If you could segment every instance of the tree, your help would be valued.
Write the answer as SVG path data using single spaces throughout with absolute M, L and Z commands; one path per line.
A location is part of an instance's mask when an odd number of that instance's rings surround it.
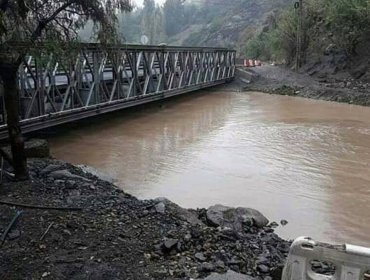
M 132 43 L 139 44 L 140 42 L 140 38 L 142 34 L 141 31 L 141 10 L 142 9 L 138 8 L 131 12 L 124 12 L 120 13 L 119 18 L 119 23 L 120 35 L 124 40 L 127 43 Z
M 153 0 L 144 0 L 142 14 L 141 27 L 142 33 L 148 36 L 149 38 L 149 44 L 153 45 L 154 41 L 154 37 L 155 35 L 154 31 L 155 25 L 154 27 L 155 17 L 155 8 L 156 10 L 155 1 Z
M 334 34 L 336 35 L 336 43 L 343 48 L 350 54 L 356 54 L 356 49 L 364 36 L 369 32 L 370 18 L 370 0 L 341 0 L 331 1 L 325 0 L 327 11 L 327 21 Z
M 164 27 L 164 21 L 162 9 L 158 6 L 157 6 L 155 10 L 154 19 L 154 31 L 155 37 L 154 42 L 155 44 L 164 43 L 166 39 L 166 37 Z
M 172 36 L 179 32 L 183 29 L 184 21 L 184 4 L 185 0 L 166 0 L 163 7 L 165 23 L 165 29 L 166 33 L 168 36 Z
M 116 12 L 120 10 L 123 11 L 131 10 L 131 4 L 130 0 L 0 0 L 0 77 L 3 83 L 5 107 L 7 116 L 7 123 L 12 155 L 12 162 L 15 174 L 17 180 L 27 179 L 28 175 L 27 164 L 24 149 L 24 143 L 19 122 L 19 98 L 17 80 L 17 72 L 27 53 L 27 46 L 30 47 L 40 41 L 56 40 L 59 42 L 69 42 L 77 38 L 77 32 L 88 20 L 92 20 L 99 29 L 99 39 L 108 43 L 115 29 Z M 13 46 L 20 42 L 26 48 L 18 49 Z
M 144 0 L 144 6 L 142 11 L 141 28 L 141 32 L 149 37 L 149 44 L 153 45 L 154 44 L 163 43 L 165 36 L 162 10 L 159 5 L 155 5 L 155 0 Z

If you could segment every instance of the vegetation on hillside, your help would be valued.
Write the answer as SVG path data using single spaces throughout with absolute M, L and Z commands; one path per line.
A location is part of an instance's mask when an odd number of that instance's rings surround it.
M 154 44 L 167 43 L 173 45 L 202 46 L 210 46 L 233 47 L 244 53 L 246 40 L 251 36 L 256 29 L 265 19 L 272 10 L 279 10 L 291 4 L 291 0 L 166 0 L 162 6 L 157 6 L 153 0 L 145 0 L 142 7 L 136 7 L 132 13 L 123 13 L 120 17 L 120 28 L 121 40 L 128 43 L 140 43 L 140 37 L 146 34 L 149 38 L 149 43 Z M 87 29 L 79 33 L 83 40 L 88 41 L 91 39 L 91 30 Z
M 145 0 L 143 7 L 136 8 L 133 13 L 120 15 L 120 27 L 123 40 L 128 43 L 140 43 L 140 35 L 148 35 L 150 44 L 166 43 L 173 45 L 202 46 L 218 46 L 235 48 L 239 55 L 263 60 L 283 62 L 289 65 L 295 61 L 296 53 L 298 16 L 294 6 L 295 0 L 166 0 L 163 6 L 155 5 L 154 0 Z M 341 53 L 343 57 L 352 57 L 360 51 L 359 57 L 363 56 L 367 48 L 363 46 L 370 36 L 370 0 L 304 0 L 302 43 L 303 61 L 307 58 L 313 58 L 312 54 L 319 56 L 328 52 Z
M 136 7 L 133 12 L 128 13 L 124 12 L 119 15 L 119 33 L 121 41 L 135 44 L 139 44 L 142 35 L 146 35 L 149 39 L 149 44 L 155 44 L 166 43 L 170 37 L 174 36 L 183 30 L 188 24 L 194 20 L 194 14 L 195 6 L 187 3 L 183 0 L 167 0 L 163 6 L 158 6 L 154 0 L 144 0 L 142 7 Z M 95 39 L 91 37 L 92 31 L 92 26 L 88 26 L 80 31 L 80 36 L 83 41 L 91 41 Z
M 370 0 L 305 0 L 303 23 L 303 38 L 302 48 L 305 55 L 309 53 L 323 53 L 332 49 L 344 52 L 347 56 L 352 56 L 356 54 L 359 44 L 368 36 L 370 29 Z M 251 57 L 267 60 L 278 60 L 287 62 L 288 64 L 292 62 L 295 56 L 297 27 L 298 19 L 296 12 L 293 7 L 276 15 L 272 16 L 262 29 L 258 30 L 247 42 L 246 47 L 246 54 Z

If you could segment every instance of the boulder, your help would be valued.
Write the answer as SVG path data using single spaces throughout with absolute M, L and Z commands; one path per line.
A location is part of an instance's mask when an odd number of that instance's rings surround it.
M 257 279 L 250 276 L 234 272 L 235 271 L 230 270 L 225 274 L 212 273 L 211 275 L 204 279 L 205 280 L 254 280 Z M 199 278 L 198 280 L 200 280 Z
M 280 220 L 282 221 L 280 222 L 282 226 L 286 226 L 288 223 L 288 221 L 283 219 L 284 220 Z
M 90 180 L 81 176 L 75 175 L 70 172 L 71 171 L 65 170 L 58 170 L 50 173 L 49 176 L 55 179 L 76 179 L 86 181 L 90 181 Z
M 180 219 L 187 222 L 193 226 L 198 225 L 204 225 L 202 221 L 198 219 L 198 215 L 197 214 L 190 211 L 181 207 L 176 204 L 165 198 L 156 198 L 154 201 L 158 203 L 156 205 L 163 203 L 165 207 L 165 211 L 168 211 L 172 213 Z M 158 211 L 158 207 L 156 207 L 156 211 Z
M 197 252 L 199 253 L 196 253 L 194 257 L 199 261 L 203 262 L 207 260 L 203 253 Z
M 257 268 L 260 272 L 264 273 L 268 273 L 270 270 L 268 266 L 263 264 L 261 264 L 257 266 Z
M 221 205 L 216 205 L 207 209 L 207 213 L 206 214 L 208 222 L 212 225 L 218 227 L 218 226 L 230 228 L 236 231 L 241 231 L 245 225 L 255 226 L 259 228 L 263 228 L 269 223 L 268 219 L 255 209 L 238 207 L 240 208 L 234 208 Z
M 200 264 L 198 268 L 198 271 L 201 272 L 211 272 L 215 271 L 215 266 L 211 263 L 205 262 L 201 264 Z
M 161 202 L 157 204 L 156 203 L 155 208 L 157 213 L 164 214 L 166 210 L 166 207 L 164 203 L 162 202 Z
M 164 248 L 168 250 L 169 250 L 175 247 L 178 243 L 179 242 L 178 239 L 166 239 L 163 243 Z
M 63 168 L 63 166 L 56 164 L 51 164 L 47 166 L 42 170 L 41 169 L 40 175 L 46 175 L 52 172 Z
M 117 181 L 115 179 L 108 174 L 105 173 L 90 166 L 84 165 L 77 165 L 84 173 L 93 175 L 100 179 L 100 180 L 108 182 L 112 184 L 113 184 Z

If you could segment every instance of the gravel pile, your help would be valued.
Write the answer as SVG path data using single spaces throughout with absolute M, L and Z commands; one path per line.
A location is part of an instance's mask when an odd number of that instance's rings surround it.
M 220 275 L 226 273 L 237 279 L 280 279 L 281 271 L 289 249 L 290 243 L 278 237 L 274 232 L 275 223 L 271 223 L 258 211 L 246 208 L 233 208 L 217 205 L 208 209 L 186 210 L 163 198 L 143 201 L 125 193 L 112 184 L 84 171 L 80 168 L 61 162 L 46 159 L 30 161 L 32 180 L 24 183 L 6 182 L 0 189 L 0 234 L 3 234 L 17 211 L 22 211 L 17 221 L 7 235 L 0 252 L 0 279 L 183 279 L 198 278 L 219 279 Z

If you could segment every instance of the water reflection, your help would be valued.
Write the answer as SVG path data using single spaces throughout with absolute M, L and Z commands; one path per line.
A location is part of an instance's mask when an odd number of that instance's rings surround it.
M 352 242 L 370 246 L 370 205 L 369 201 L 370 195 L 370 108 L 278 96 L 225 92 L 213 92 L 193 95 L 165 103 L 161 108 L 157 106 L 135 112 L 125 113 L 100 122 L 95 122 L 89 127 L 74 129 L 50 139 L 53 153 L 56 157 L 75 163 L 89 164 L 117 178 L 120 186 L 127 191 L 142 198 L 165 196 L 186 207 L 206 207 L 217 202 L 233 206 L 245 206 L 257 208 L 273 220 L 288 219 L 289 225 L 278 230 L 284 237 L 295 237 L 299 235 L 309 235 L 319 239 Z

